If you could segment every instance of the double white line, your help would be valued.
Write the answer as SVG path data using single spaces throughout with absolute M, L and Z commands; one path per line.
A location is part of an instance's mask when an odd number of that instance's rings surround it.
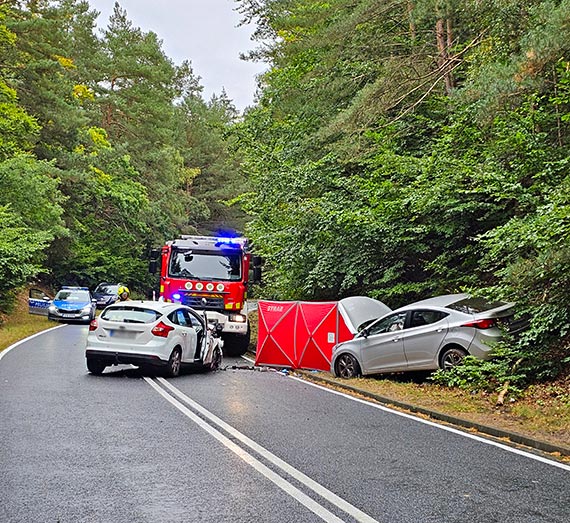
M 210 412 L 180 391 L 163 378 L 150 378 L 145 376 L 144 380 L 177 409 L 268 479 L 311 511 L 325 521 L 340 523 L 344 521 L 300 490 L 287 480 L 265 465 L 257 458 L 233 441 L 217 428 L 221 429 L 233 438 L 255 452 L 276 468 L 281 470 L 319 496 L 348 515 L 356 521 L 370 523 L 378 523 L 377 521 L 279 458 Z

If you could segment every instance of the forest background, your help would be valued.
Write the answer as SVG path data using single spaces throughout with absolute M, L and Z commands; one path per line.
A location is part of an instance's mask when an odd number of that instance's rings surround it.
M 92 286 L 103 280 L 124 281 L 143 294 L 153 285 L 147 270 L 149 249 L 183 233 L 210 233 L 224 227 L 248 235 L 265 262 L 263 287 L 255 290 L 262 298 L 320 300 L 367 294 L 394 307 L 437 294 L 464 291 L 518 303 L 519 312 L 531 317 L 531 328 L 516 340 L 507 340 L 490 362 L 469 362 L 446 376 L 445 382 L 474 387 L 493 387 L 506 382 L 514 389 L 567 374 L 570 366 L 570 0 L 235 0 L 244 22 L 255 24 L 258 47 L 243 58 L 266 61 L 269 70 L 260 78 L 255 104 L 240 115 L 224 92 L 206 101 L 189 61 L 176 66 L 166 55 L 156 34 L 135 28 L 118 4 L 106 30 L 96 31 L 95 14 L 86 0 L 5 0 L 0 3 L 0 310 L 9 311 L 16 289 L 38 279 L 54 287 L 65 283 Z

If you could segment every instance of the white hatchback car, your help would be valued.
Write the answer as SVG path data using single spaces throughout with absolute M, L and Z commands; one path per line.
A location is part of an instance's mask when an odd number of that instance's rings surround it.
M 129 364 L 145 367 L 162 367 L 168 376 L 177 376 L 182 365 L 196 366 L 215 371 L 221 364 L 223 342 L 215 325 L 207 325 L 204 317 L 191 308 L 177 303 L 154 301 L 127 301 L 116 303 L 104 309 L 100 316 L 90 323 L 85 353 L 88 370 L 93 374 L 101 374 L 108 365 Z

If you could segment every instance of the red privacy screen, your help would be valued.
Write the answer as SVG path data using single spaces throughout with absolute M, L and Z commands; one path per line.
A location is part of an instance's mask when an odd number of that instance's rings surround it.
M 259 301 L 258 306 L 259 321 L 258 328 L 258 336 L 255 365 L 261 365 L 320 370 L 329 370 L 332 351 L 334 344 L 353 338 L 354 333 L 350 331 L 338 309 L 338 302 L 296 302 Z

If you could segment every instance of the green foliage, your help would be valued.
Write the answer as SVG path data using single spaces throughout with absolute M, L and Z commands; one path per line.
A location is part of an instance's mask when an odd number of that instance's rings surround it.
M 42 254 L 50 240 L 50 236 L 48 232 L 30 230 L 17 215 L 11 209 L 9 205 L 0 205 L 0 312 L 9 312 L 13 299 L 13 290 L 22 285 L 43 271 L 42 262 Z
M 445 371 L 440 369 L 433 373 L 430 378 L 434 382 L 441 385 L 475 391 L 498 392 L 508 383 L 508 389 L 511 396 L 519 394 L 529 382 L 528 368 L 525 364 L 525 357 L 519 349 L 505 344 L 501 344 L 494 348 L 491 359 L 483 361 L 471 356 L 465 357 L 461 364 Z
M 14 89 L 9 88 L 7 84 L 0 79 L 0 160 L 6 159 L 16 154 L 22 150 L 29 150 L 32 146 L 36 135 L 39 128 L 34 119 L 27 114 L 24 109 L 17 104 L 16 93 Z
M 64 199 L 58 189 L 59 179 L 57 178 L 58 172 L 52 165 L 46 162 L 39 162 L 30 155 L 22 154 L 0 163 L 0 205 L 10 204 L 10 209 L 20 217 L 23 224 L 33 230 L 46 232 L 53 238 L 64 233 L 64 224 L 62 220 Z
M 214 225 L 241 226 L 244 214 L 234 208 L 228 212 L 224 202 L 237 196 L 243 187 L 243 176 L 237 176 L 238 161 L 231 159 L 225 133 L 238 114 L 224 93 L 207 104 L 200 97 L 202 88 L 187 61 L 177 67 L 165 54 L 155 32 L 144 33 L 129 20 L 125 11 L 116 5 L 108 28 L 98 36 L 95 32 L 96 13 L 83 0 L 27 0 L 0 7 L 0 49 L 4 58 L 0 68 L 0 187 L 3 191 L 0 204 L 10 202 L 19 224 L 33 231 L 45 231 L 45 257 L 38 256 L 38 265 L 51 285 L 74 283 L 92 286 L 102 280 L 121 280 L 145 295 L 151 283 L 147 270 L 148 249 L 183 232 L 205 231 Z
M 278 2 L 238 1 L 245 18 L 259 21 L 258 38 L 279 37 L 252 55 L 268 60 L 270 68 L 264 76 L 258 104 L 234 130 L 252 187 L 240 200 L 253 219 L 247 228 L 258 250 L 266 259 L 266 293 L 273 297 L 300 299 L 333 299 L 352 294 L 367 294 L 394 306 L 436 294 L 465 290 L 519 303 L 519 312 L 531 316 L 531 328 L 518 339 L 508 341 L 490 362 L 467 359 L 464 366 L 436 377 L 442 383 L 495 389 L 507 380 L 514 388 L 562 372 L 569 362 L 568 246 L 570 242 L 568 198 L 569 80 L 568 56 L 570 1 L 539 0 L 382 2 L 378 0 L 336 1 L 319 4 L 306 0 Z

